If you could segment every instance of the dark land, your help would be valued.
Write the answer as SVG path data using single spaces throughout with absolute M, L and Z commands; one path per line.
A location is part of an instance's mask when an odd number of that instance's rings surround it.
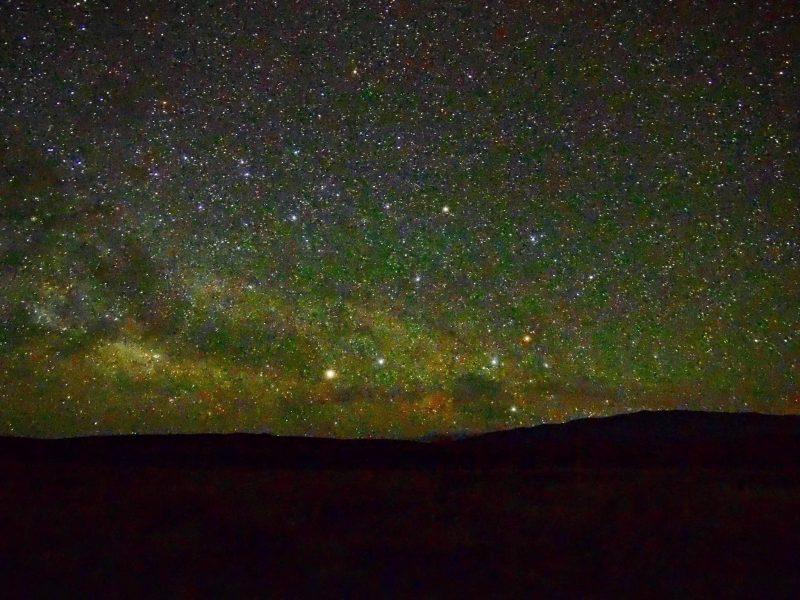
M 696 412 L 647 412 L 461 438 L 415 441 L 290 438 L 246 434 L 105 437 L 46 440 L 0 438 L 0 551 L 4 596 L 97 595 L 101 597 L 162 596 L 417 596 L 427 597 L 543 595 L 549 597 L 632 595 L 686 597 L 796 597 L 800 590 L 800 417 Z

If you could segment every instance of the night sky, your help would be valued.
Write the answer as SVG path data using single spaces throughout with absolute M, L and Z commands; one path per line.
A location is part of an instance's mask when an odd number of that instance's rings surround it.
M 51 436 L 126 432 L 267 431 L 281 434 L 405 437 L 488 430 L 644 409 L 677 408 L 800 413 L 800 91 L 797 65 L 800 9 L 795 2 L 298 2 L 101 3 L 7 1 L 0 13 L 0 434 Z

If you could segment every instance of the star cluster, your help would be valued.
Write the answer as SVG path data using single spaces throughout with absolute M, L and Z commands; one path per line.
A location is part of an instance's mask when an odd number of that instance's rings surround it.
M 8 2 L 0 10 L 0 144 L 0 433 L 42 435 L 168 431 L 253 431 L 340 436 L 411 436 L 502 428 L 645 408 L 688 408 L 798 412 L 800 363 L 800 135 L 797 65 L 800 11 L 794 2 L 408 2 L 284 2 L 104 3 L 80 0 L 48 3 Z

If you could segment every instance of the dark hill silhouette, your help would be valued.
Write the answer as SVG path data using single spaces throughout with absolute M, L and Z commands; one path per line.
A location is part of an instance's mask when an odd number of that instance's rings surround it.
M 493 596 L 597 597 L 608 596 L 796 597 L 800 587 L 800 416 L 680 412 L 638 413 L 435 441 L 339 440 L 247 434 L 101 437 L 48 440 L 0 437 L 0 567 L 4 597 L 35 597 L 44 595 L 161 596 Z
M 554 467 L 559 466 L 623 467 L 678 466 L 782 467 L 800 464 L 800 416 L 751 413 L 716 413 L 693 411 L 644 411 L 634 413 L 494 432 L 461 438 L 442 437 L 429 441 L 374 439 L 341 439 L 281 436 L 265 434 L 202 434 L 103 436 L 58 439 L 0 438 L 0 460 L 21 458 L 52 462 L 77 461 L 121 465 L 228 465 L 296 468 L 417 467 L 429 465 Z
M 530 465 L 564 464 L 600 467 L 605 465 L 635 467 L 659 466 L 778 467 L 800 465 L 800 416 L 689 411 L 643 411 L 597 419 L 579 419 L 567 423 L 490 433 L 464 440 L 464 445 L 470 448 L 468 453 L 486 460 L 500 460 L 511 455 L 515 462 Z

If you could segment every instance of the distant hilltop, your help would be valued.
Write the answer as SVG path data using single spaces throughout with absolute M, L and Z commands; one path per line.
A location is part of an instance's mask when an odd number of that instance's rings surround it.
M 344 439 L 276 436 L 267 434 L 194 434 L 103 436 L 57 439 L 0 437 L 0 461 L 15 460 L 58 462 L 76 461 L 118 466 L 161 465 L 196 467 L 230 466 L 274 468 L 332 468 L 456 466 L 497 467 L 510 466 L 540 468 L 565 466 L 608 467 L 686 466 L 782 468 L 800 466 L 800 416 L 688 411 L 645 411 L 608 417 L 581 419 L 564 423 L 501 431 L 460 438 L 443 437 L 428 441 L 375 439 Z

